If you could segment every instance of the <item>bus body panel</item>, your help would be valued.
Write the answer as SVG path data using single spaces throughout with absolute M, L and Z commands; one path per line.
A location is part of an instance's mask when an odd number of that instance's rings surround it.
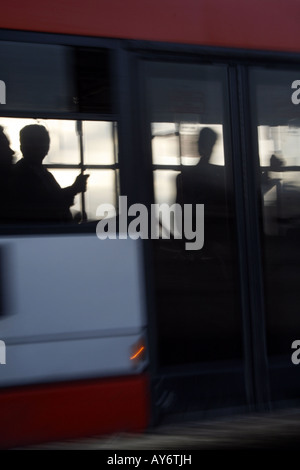
M 88 0 L 83 4 L 81 0 L 67 1 L 57 1 L 48 3 L 31 0 L 25 3 L 20 0 L 16 0 L 1 6 L 0 28 L 33 31 L 128 39 L 135 39 L 216 46 L 300 52 L 299 29 L 300 6 L 298 0 L 288 0 L 283 3 L 281 0 L 231 0 L 224 2 L 216 0 L 163 0 L 156 0 L 139 2 L 138 0 L 113 0 L 109 2 Z

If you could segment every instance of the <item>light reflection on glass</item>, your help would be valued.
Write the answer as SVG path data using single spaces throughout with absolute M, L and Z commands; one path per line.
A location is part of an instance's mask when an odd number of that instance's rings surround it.
M 86 212 L 89 219 L 93 220 L 97 219 L 96 214 L 97 207 L 101 204 L 112 204 L 116 209 L 116 176 L 115 171 L 111 170 L 89 170 L 85 173 L 90 175 L 88 181 L 88 190 L 86 193 L 85 202 L 86 200 Z M 115 215 L 112 212 L 111 216 Z
M 262 184 L 262 189 L 264 205 L 264 230 L 267 235 L 284 235 L 289 228 L 300 219 L 299 206 L 300 208 L 300 171 L 286 171 L 288 167 L 296 167 L 300 165 L 300 129 L 293 126 L 258 126 L 258 132 L 260 163 L 268 176 L 263 179 Z M 272 160 L 275 156 L 281 164 L 281 168 L 276 169 L 272 165 Z
M 154 182 L 154 189 L 155 203 L 159 204 L 163 204 L 165 203 L 171 205 L 176 202 L 176 193 L 177 195 L 176 186 L 176 178 L 180 171 L 164 170 L 155 170 L 153 174 Z M 164 227 L 168 232 L 170 229 L 172 234 L 173 222 L 172 220 L 171 225 Z M 164 220 L 168 221 L 168 210 L 166 207 L 166 217 Z M 163 213 L 164 208 L 161 212 Z
M 65 188 L 72 185 L 79 174 L 79 171 L 74 169 L 50 169 L 49 171 L 51 172 L 56 180 L 62 188 Z M 74 199 L 74 204 L 70 209 L 73 215 L 77 214 L 76 213 L 81 211 L 80 195 L 76 195 Z
M 85 160 L 86 164 L 90 164 L 107 165 L 115 163 L 114 149 L 113 134 L 113 122 L 83 121 L 83 132 L 84 144 Z
M 189 122 L 173 123 L 158 123 L 156 122 L 151 124 L 152 140 L 152 160 L 154 165 L 195 165 L 199 162 L 198 143 L 198 137 L 202 128 L 207 127 L 198 123 Z M 210 161 L 211 164 L 220 165 L 224 165 L 223 130 L 222 125 L 210 125 L 209 127 L 217 133 L 218 137 Z
M 180 163 L 180 153 L 179 140 L 176 134 L 176 127 L 175 123 L 151 123 L 152 137 L 152 148 L 153 162 L 154 164 L 179 165 Z

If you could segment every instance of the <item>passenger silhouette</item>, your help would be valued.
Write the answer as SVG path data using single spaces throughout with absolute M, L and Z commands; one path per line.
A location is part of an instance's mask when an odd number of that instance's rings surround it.
M 11 197 L 11 189 L 12 177 L 13 161 L 14 151 L 10 147 L 10 143 L 8 138 L 6 135 L 2 126 L 0 126 L 0 221 L 3 222 L 9 221 L 11 217 L 12 202 Z
M 184 166 L 176 181 L 177 189 L 177 201 L 183 208 L 183 204 L 193 204 L 193 220 L 195 217 L 195 204 L 204 204 L 204 246 L 214 241 L 221 242 L 224 240 L 224 232 L 227 228 L 228 209 L 226 208 L 225 185 L 225 174 L 224 167 L 209 163 L 214 146 L 217 140 L 217 135 L 210 127 L 205 127 L 200 132 L 198 140 L 198 151 L 201 158 L 197 164 L 192 166 Z
M 272 154 L 270 158 L 270 164 L 268 168 L 264 168 L 261 173 L 261 184 L 262 192 L 263 196 L 265 194 L 277 184 L 280 180 L 280 178 L 275 178 L 270 176 L 270 172 L 281 172 L 285 164 L 284 159 L 280 158 L 273 154 Z
M 71 222 L 73 220 L 70 208 L 74 203 L 74 198 L 76 194 L 86 191 L 87 175 L 80 174 L 72 185 L 62 189 L 55 178 L 45 167 L 42 162 L 48 153 L 50 145 L 50 138 L 47 129 L 41 125 L 29 125 L 20 130 L 20 146 L 23 158 L 17 162 L 14 168 L 14 181 L 16 217 L 20 220 L 35 222 Z

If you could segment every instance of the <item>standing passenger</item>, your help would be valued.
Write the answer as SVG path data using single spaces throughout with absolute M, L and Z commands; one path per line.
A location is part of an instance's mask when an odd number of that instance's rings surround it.
M 76 194 L 86 191 L 86 184 L 88 175 L 79 175 L 71 186 L 62 189 L 55 178 L 45 167 L 42 162 L 48 153 L 50 145 L 50 138 L 47 129 L 41 125 L 29 125 L 20 130 L 20 146 L 23 157 L 15 166 L 14 177 L 15 198 L 17 218 L 24 221 L 31 222 L 53 222 L 60 223 L 73 221 L 70 208 L 74 203 L 74 198 Z
M 12 179 L 13 159 L 14 151 L 10 148 L 10 144 L 2 126 L 0 126 L 0 223 L 11 222 L 12 212 L 11 189 Z
M 222 243 L 226 238 L 228 209 L 226 207 L 225 184 L 225 174 L 224 167 L 211 164 L 210 159 L 217 139 L 217 135 L 210 127 L 205 127 L 200 132 L 198 140 L 198 152 L 201 157 L 197 165 L 189 166 L 184 166 L 176 181 L 177 187 L 177 202 L 182 205 L 189 204 L 193 204 L 193 219 L 195 219 L 195 208 L 196 204 L 204 204 L 204 246 Z M 196 226 L 195 220 L 193 220 L 194 230 Z

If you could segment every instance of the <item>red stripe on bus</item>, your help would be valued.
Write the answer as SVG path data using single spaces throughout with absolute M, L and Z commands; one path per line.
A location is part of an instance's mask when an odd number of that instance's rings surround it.
M 106 37 L 125 38 L 220 46 L 273 50 L 300 51 L 300 31 L 299 27 L 300 5 L 299 0 L 183 0 L 125 0 L 96 0 L 54 0 L 50 2 L 43 2 L 36 0 L 12 0 L 1 5 L 0 28 Z
M 1 425 L 0 446 L 3 449 L 62 440 L 121 432 L 143 432 L 149 423 L 149 388 L 147 375 L 140 375 L 105 379 L 78 381 L 55 384 L 26 386 L 9 388 L 0 391 L 0 421 Z

